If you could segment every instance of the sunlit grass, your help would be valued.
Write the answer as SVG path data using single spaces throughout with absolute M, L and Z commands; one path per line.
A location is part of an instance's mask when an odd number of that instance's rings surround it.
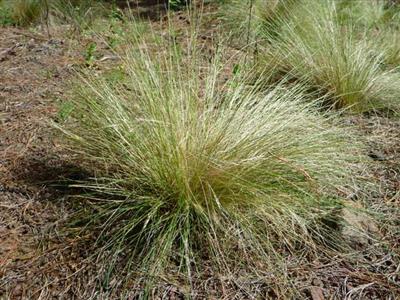
M 62 129 L 71 143 L 70 147 L 96 175 L 95 179 L 79 185 L 91 192 L 82 196 L 92 207 L 78 216 L 83 223 L 99 228 L 102 253 L 111 253 L 110 264 L 124 257 L 129 274 L 140 274 L 146 288 L 169 272 L 177 271 L 190 282 L 202 275 L 205 261 L 211 263 L 213 272 L 234 276 L 238 269 L 257 275 L 268 269 L 282 284 L 280 288 L 285 289 L 285 271 L 281 267 L 281 256 L 298 251 L 305 253 L 323 252 L 331 246 L 342 247 L 327 220 L 338 218 L 331 213 L 342 206 L 335 189 L 351 181 L 359 159 L 359 144 L 331 117 L 317 112 L 317 102 L 309 101 L 302 87 L 287 88 L 280 84 L 260 95 L 257 88 L 245 86 L 244 79 L 234 78 L 222 85 L 220 78 L 223 74 L 224 66 L 218 58 L 219 54 L 208 64 L 202 61 L 198 49 L 202 48 L 191 40 L 185 48 L 172 41 L 153 44 L 145 43 L 139 38 L 123 55 L 124 85 L 117 85 L 90 72 L 83 75 L 81 83 L 73 100 L 74 109 L 69 124 Z

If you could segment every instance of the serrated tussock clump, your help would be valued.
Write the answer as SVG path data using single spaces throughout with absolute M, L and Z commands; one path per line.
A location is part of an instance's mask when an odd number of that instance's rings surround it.
M 363 27 L 345 16 L 339 2 L 331 1 L 297 1 L 297 6 L 291 6 L 290 13 L 285 16 L 277 16 L 278 31 L 263 30 L 266 43 L 259 57 L 260 67 L 266 70 L 266 80 L 278 78 L 283 75 L 289 76 L 294 80 L 299 81 L 322 94 L 329 96 L 330 104 L 338 108 L 348 108 L 356 112 L 360 112 L 383 108 L 398 109 L 400 91 L 398 82 L 400 78 L 398 72 L 394 69 L 384 65 L 390 52 L 385 50 L 377 51 L 370 41 L 369 27 Z M 390 54 L 393 58 L 396 54 Z
M 122 84 L 110 83 L 107 78 L 90 73 L 84 74 L 72 100 L 73 108 L 70 118 L 61 128 L 70 142 L 69 147 L 78 154 L 80 160 L 96 174 L 96 178 L 80 185 L 90 192 L 82 196 L 93 206 L 80 216 L 88 224 L 101 229 L 101 249 L 119 258 L 123 257 L 131 274 L 140 274 L 146 287 L 175 270 L 190 282 L 201 276 L 206 261 L 214 272 L 232 276 L 232 281 L 241 280 L 233 275 L 240 270 L 259 277 L 266 270 L 272 274 L 271 281 L 286 281 L 284 268 L 279 267 L 283 257 L 297 251 L 310 254 L 329 249 L 335 235 L 327 220 L 338 218 L 334 213 L 342 205 L 336 189 L 351 181 L 359 159 L 359 144 L 329 116 L 318 113 L 315 101 L 305 101 L 306 95 L 298 85 L 289 89 L 280 84 L 260 95 L 258 87 L 249 87 L 238 77 L 222 82 L 224 66 L 217 57 L 209 63 L 204 63 L 192 42 L 187 48 L 181 48 L 174 42 L 159 42 L 163 45 L 142 44 L 138 41 L 121 56 L 125 77 Z M 153 48 L 164 49 L 154 55 Z

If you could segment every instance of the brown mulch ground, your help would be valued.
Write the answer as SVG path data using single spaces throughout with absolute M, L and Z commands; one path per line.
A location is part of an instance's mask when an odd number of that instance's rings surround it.
M 71 248 L 73 241 L 61 241 L 56 245 L 44 244 L 44 238 L 50 231 L 54 234 L 54 228 L 58 222 L 64 219 L 67 212 L 61 201 L 54 201 L 61 196 L 46 186 L 46 181 L 55 177 L 63 175 L 63 156 L 57 153 L 57 148 L 52 141 L 52 133 L 48 122 L 57 112 L 56 103 L 58 98 L 62 97 L 65 80 L 70 77 L 72 65 L 79 60 L 80 54 L 72 51 L 62 38 L 52 37 L 22 29 L 10 28 L 0 28 L 0 112 L 1 123 L 0 132 L 0 269 L 0 297 L 7 299 L 32 299 L 43 297 L 43 291 L 51 290 L 61 293 L 57 286 L 63 285 L 62 280 L 75 271 L 73 253 L 66 259 L 58 253 L 59 247 Z
M 66 199 L 69 191 L 48 183 L 64 178 L 77 178 L 84 176 L 78 167 L 71 164 L 68 155 L 61 151 L 54 141 L 55 132 L 47 122 L 57 117 L 58 112 L 57 103 L 65 97 L 66 82 L 73 76 L 73 66 L 84 64 L 83 57 L 85 42 L 66 39 L 62 29 L 48 37 L 46 31 L 32 32 L 26 29 L 0 28 L 0 299 L 117 299 L 120 295 L 115 291 L 101 291 L 97 275 L 101 271 L 90 256 L 94 250 L 84 237 L 73 237 L 63 234 L 61 225 L 73 209 Z M 363 249 L 365 256 L 356 263 L 349 263 L 341 258 L 333 262 L 319 261 L 312 265 L 305 265 L 302 269 L 291 270 L 298 278 L 294 285 L 304 286 L 304 297 L 316 299 L 381 299 L 394 299 L 400 296 L 400 234 L 395 222 L 388 222 L 378 228 L 385 246 L 381 246 L 380 241 Z M 363 197 L 378 213 L 389 214 L 400 207 L 400 121 L 378 116 L 352 118 L 350 121 L 356 124 L 369 141 L 370 155 L 375 162 L 372 172 L 367 174 L 379 182 L 379 188 Z M 172 289 L 167 298 L 180 300 L 178 289 Z M 219 292 L 209 299 L 224 298 L 223 292 Z M 118 276 L 110 279 L 118 287 Z

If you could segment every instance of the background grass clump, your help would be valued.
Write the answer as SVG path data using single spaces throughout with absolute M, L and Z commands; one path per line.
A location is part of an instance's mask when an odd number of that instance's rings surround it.
M 43 0 L 21 0 L 9 1 L 5 0 L 0 2 L 0 6 L 1 6 L 3 10 L 8 12 L 8 17 L 10 20 L 9 25 L 14 25 L 12 24 L 24 26 L 28 25 L 41 19 L 44 14 L 47 7 L 47 1 Z
M 56 0 L 51 3 L 52 14 L 59 22 L 68 24 L 73 25 L 75 29 L 84 29 L 89 28 L 93 25 L 94 21 L 101 18 L 111 14 L 112 13 L 117 13 L 118 11 L 117 7 L 113 5 L 113 1 L 88 0 L 85 1 L 81 0 L 76 0 L 60 1 Z M 112 18 L 110 18 L 111 23 Z
M 45 23 L 47 24 L 56 22 L 61 23 L 68 24 L 80 29 L 90 26 L 94 19 L 100 17 L 113 8 L 112 1 L 110 3 L 94 0 L 8 0 L 2 0 L 0 3 L 0 16 L 4 18 L 1 22 L 2 25 L 10 25 L 27 26 Z
M 205 262 L 210 263 L 214 272 L 231 276 L 234 282 L 237 270 L 245 270 L 253 275 L 268 269 L 281 280 L 286 280 L 283 268 L 278 267 L 285 255 L 299 251 L 311 255 L 325 251 L 331 245 L 341 246 L 327 220 L 337 218 L 334 212 L 341 208 L 341 200 L 336 196 L 336 188 L 351 181 L 359 155 L 358 145 L 331 117 L 317 113 L 314 102 L 305 101 L 306 95 L 301 87 L 288 88 L 279 85 L 260 95 L 236 77 L 222 85 L 220 79 L 224 67 L 217 58 L 205 66 L 197 50 L 202 48 L 191 41 L 186 48 L 171 41 L 157 44 L 142 43 L 140 38 L 122 57 L 125 75 L 124 86 L 114 84 L 91 73 L 84 74 L 73 103 L 71 118 L 62 129 L 70 141 L 70 147 L 96 176 L 93 180 L 82 184 L 89 192 L 83 196 L 92 208 L 85 209 L 80 221 L 87 225 L 99 228 L 103 253 L 112 253 L 110 263 L 126 257 L 125 264 L 129 270 L 143 279 L 146 288 L 172 270 L 177 271 L 191 283 L 205 271 Z M 152 48 L 164 50 L 155 53 Z
M 290 81 L 300 82 L 322 95 L 328 96 L 328 105 L 338 108 L 348 108 L 357 112 L 386 108 L 397 110 L 399 106 L 399 75 L 397 71 L 398 49 L 396 25 L 395 21 L 398 17 L 397 8 L 388 5 L 383 1 L 323 1 L 282 0 L 270 2 L 267 6 L 263 1 L 242 1 L 238 13 L 242 15 L 241 27 L 237 30 L 243 35 L 248 35 L 253 44 L 257 45 L 257 50 L 253 55 L 261 70 L 257 76 L 264 76 L 266 85 L 272 84 L 276 80 L 280 81 L 282 77 L 291 77 Z M 386 41 L 377 44 L 377 39 Z M 391 42 L 386 38 L 391 35 Z
M 345 27 L 340 26 L 337 20 L 335 2 L 319 2 L 314 5 L 303 4 L 281 27 L 278 36 L 266 35 L 269 41 L 264 59 L 269 69 L 287 74 L 307 84 L 312 88 L 330 96 L 332 104 L 338 108 L 349 107 L 356 111 L 363 111 L 383 107 L 398 106 L 399 87 L 398 89 L 399 75 L 393 70 L 386 70 L 382 69 L 383 59 L 383 53 L 378 53 L 371 48 L 369 43 L 358 37 L 350 24 Z
M 248 47 L 254 44 L 258 40 L 262 38 L 261 34 L 263 31 L 267 31 L 271 34 L 278 31 L 281 24 L 280 20 L 289 16 L 291 12 L 291 7 L 296 5 L 299 0 L 274 0 L 270 1 L 266 0 L 232 0 L 228 1 L 224 1 L 220 11 L 220 18 L 231 38 L 231 42 L 237 43 L 239 47 Z

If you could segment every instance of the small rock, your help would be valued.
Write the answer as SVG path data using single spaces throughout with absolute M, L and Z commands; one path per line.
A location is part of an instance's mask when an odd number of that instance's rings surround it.
M 317 278 L 314 278 L 312 282 L 313 285 L 319 287 L 323 287 L 323 281 L 322 283 L 321 279 Z
M 365 213 L 361 211 L 362 206 L 358 202 L 348 201 L 345 208 L 342 211 L 342 215 L 344 222 L 344 226 L 342 230 L 342 234 L 345 239 L 348 240 L 353 247 L 358 248 L 363 247 L 369 244 L 370 239 L 368 235 L 377 233 L 379 230 L 376 225 L 372 218 Z
M 311 289 L 310 290 L 311 296 L 313 300 L 323 300 L 325 299 L 323 293 L 323 289 L 317 286 L 313 286 L 309 288 Z
M 35 48 L 36 44 L 35 40 L 33 39 L 34 38 L 30 39 L 26 45 L 26 48 L 29 50 L 33 50 L 31 49 Z

